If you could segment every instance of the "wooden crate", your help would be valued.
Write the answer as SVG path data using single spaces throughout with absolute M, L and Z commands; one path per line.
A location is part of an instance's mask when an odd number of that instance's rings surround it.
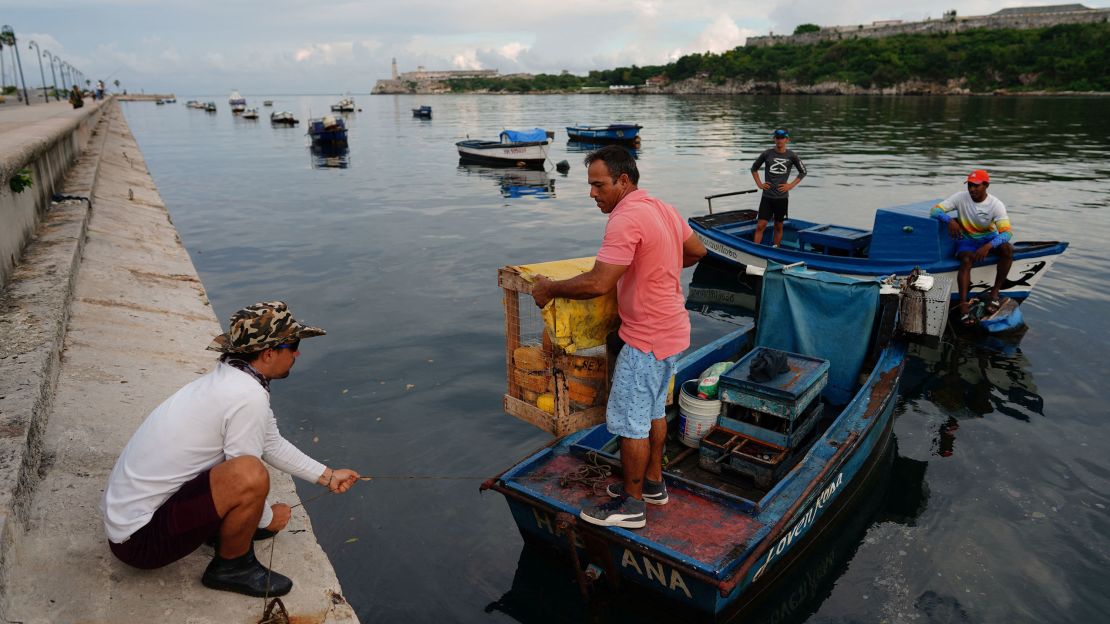
M 556 436 L 562 436 L 605 421 L 605 404 L 611 380 L 613 358 L 608 347 L 601 356 L 586 356 L 600 359 L 603 372 L 597 380 L 597 394 L 592 406 L 582 406 L 571 401 L 570 384 L 579 381 L 572 373 L 576 370 L 575 365 L 581 365 L 583 356 L 563 353 L 546 338 L 538 311 L 531 297 L 531 284 L 520 276 L 515 267 L 508 266 L 499 269 L 498 282 L 502 289 L 505 318 L 507 390 L 503 397 L 503 407 L 506 413 L 540 428 Z M 531 344 L 539 346 L 543 353 L 545 370 L 537 372 L 550 375 L 551 390 L 554 395 L 554 410 L 551 414 L 526 399 L 526 390 L 516 381 L 517 367 L 514 361 L 514 352 L 520 347 L 529 345 L 525 335 L 532 336 Z M 529 318 L 522 324 L 522 307 Z

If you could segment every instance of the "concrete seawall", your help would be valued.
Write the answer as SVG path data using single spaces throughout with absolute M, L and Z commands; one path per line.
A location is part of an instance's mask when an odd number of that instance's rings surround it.
M 73 145 L 84 131 L 91 140 L 70 168 L 62 170 L 54 191 L 91 199 L 49 204 L 0 296 L 0 593 L 0 617 L 9 622 L 259 622 L 264 601 L 204 588 L 199 579 L 213 552 L 206 546 L 181 561 L 155 571 L 139 571 L 122 564 L 110 554 L 97 506 L 107 477 L 120 450 L 147 413 L 173 391 L 213 367 L 216 359 L 204 347 L 221 328 L 117 104 L 108 100 L 83 132 L 78 122 L 59 141 Z M 260 559 L 294 579 L 294 591 L 282 599 L 295 622 L 357 622 L 329 562 L 316 541 L 310 521 L 302 507 L 295 509 L 287 531 L 255 547 Z M 271 470 L 271 500 L 298 503 L 291 478 Z
M 48 210 L 52 194 L 58 191 L 65 175 L 81 152 L 86 147 L 107 100 L 95 101 L 88 99 L 82 109 L 73 109 L 67 101 L 7 111 L 0 123 L 0 132 L 4 147 L 0 156 L 0 215 L 0 287 L 6 284 L 12 269 L 18 261 L 27 242 Z M 25 168 L 30 171 L 34 185 L 20 193 L 13 192 L 7 184 L 14 174 Z

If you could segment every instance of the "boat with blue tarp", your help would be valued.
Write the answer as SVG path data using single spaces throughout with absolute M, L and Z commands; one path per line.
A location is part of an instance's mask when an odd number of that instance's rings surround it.
M 636 124 L 617 123 L 605 125 L 579 125 L 566 127 L 569 140 L 590 143 L 634 143 L 639 141 L 639 132 L 643 126 Z
M 789 264 L 802 261 L 811 269 L 864 278 L 872 278 L 892 275 L 907 276 L 917 267 L 935 276 L 951 278 L 952 299 L 958 299 L 957 275 L 959 263 L 955 256 L 955 243 L 942 223 L 930 216 L 930 211 L 939 201 L 926 201 L 876 210 L 871 230 L 790 218 L 784 220 L 781 247 L 772 247 L 773 227 L 767 226 L 760 244 L 753 240 L 757 225 L 757 213 L 753 209 L 712 213 L 712 199 L 754 192 L 742 191 L 707 196 L 710 214 L 689 218 L 689 224 L 712 256 L 743 266 L 765 266 L 769 263 Z M 1001 292 L 1001 296 L 1023 302 L 1055 261 L 1068 247 L 1068 242 L 1011 240 L 1014 249 L 1013 262 Z M 971 269 L 971 293 L 989 290 L 995 281 L 997 257 L 989 256 Z
M 308 125 L 308 133 L 314 145 L 347 146 L 347 129 L 344 120 L 340 117 L 333 115 L 326 115 L 322 118 L 310 119 Z
M 548 156 L 552 134 L 540 127 L 526 130 L 505 130 L 500 133 L 498 141 L 488 141 L 469 139 L 457 142 L 456 145 L 461 161 L 498 166 L 512 166 L 526 168 L 543 168 Z
M 611 584 L 629 583 L 715 618 L 743 609 L 773 587 L 845 508 L 856 487 L 874 474 L 891 443 L 894 406 L 906 355 L 906 343 L 895 335 L 900 293 L 876 279 L 859 279 L 810 270 L 803 266 L 772 266 L 762 275 L 756 321 L 740 321 L 737 328 L 687 353 L 678 363 L 673 403 L 683 404 L 682 386 L 717 362 L 734 362 L 721 377 L 721 415 L 693 448 L 678 432 L 686 413 L 672 405 L 666 412 L 669 430 L 663 475 L 670 495 L 667 505 L 649 506 L 647 527 L 637 530 L 597 526 L 578 520 L 581 509 L 595 503 L 616 475 L 588 487 L 567 477 L 591 466 L 619 470 L 619 440 L 602 423 L 557 438 L 481 486 L 504 494 L 524 542 L 563 554 L 572 562 L 582 593 L 587 593 L 591 577 L 606 577 Z M 760 382 L 747 374 L 754 360 L 769 352 L 785 353 L 786 371 Z

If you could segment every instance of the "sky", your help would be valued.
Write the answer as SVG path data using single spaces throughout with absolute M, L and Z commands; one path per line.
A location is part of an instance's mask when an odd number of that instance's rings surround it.
M 584 73 L 621 66 L 663 64 L 693 52 L 721 52 L 743 44 L 748 36 L 791 33 L 798 24 L 838 25 L 867 24 L 877 20 L 937 18 L 954 7 L 960 15 L 987 15 L 1003 8 L 1062 3 L 1012 0 L 919 0 L 912 3 L 893 3 L 888 0 L 413 0 L 383 0 L 316 2 L 301 0 L 0 0 L 0 19 L 15 30 L 28 89 L 42 82 L 30 40 L 93 79 L 119 80 L 122 88 L 150 93 L 223 94 L 233 89 L 257 94 L 369 92 L 377 78 L 388 78 L 393 57 L 401 72 L 418 69 L 496 69 L 503 73 Z M 1 50 L 11 84 L 11 50 Z M 1110 7 L 1110 0 L 1083 1 L 1090 8 Z M 52 82 L 48 57 L 44 64 L 47 83 Z

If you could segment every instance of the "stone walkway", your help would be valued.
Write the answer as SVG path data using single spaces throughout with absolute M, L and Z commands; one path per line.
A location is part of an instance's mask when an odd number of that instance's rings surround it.
M 204 350 L 211 338 L 222 331 L 117 104 L 110 103 L 97 133 L 103 141 L 87 237 L 75 285 L 53 406 L 47 425 L 40 478 L 31 501 L 24 534 L 18 535 L 7 556 L 6 620 L 24 622 L 185 622 L 192 624 L 260 621 L 264 600 L 205 589 L 199 579 L 213 552 L 206 546 L 180 562 L 155 571 L 137 571 L 117 561 L 110 553 L 97 507 L 107 476 L 124 444 L 147 413 L 173 391 L 213 367 L 215 354 Z M 288 528 L 274 540 L 273 567 L 294 579 L 294 590 L 282 600 L 296 622 L 357 622 L 354 612 L 345 601 L 331 565 L 317 543 L 304 508 L 296 508 Z M 290 478 L 282 473 L 272 474 L 273 499 L 293 503 L 298 500 Z M 270 542 L 262 542 L 256 551 L 263 562 L 270 560 Z M 5 125 L 17 111 L 5 110 L 0 118 L 0 140 Z M 22 108 L 45 113 L 54 104 Z

